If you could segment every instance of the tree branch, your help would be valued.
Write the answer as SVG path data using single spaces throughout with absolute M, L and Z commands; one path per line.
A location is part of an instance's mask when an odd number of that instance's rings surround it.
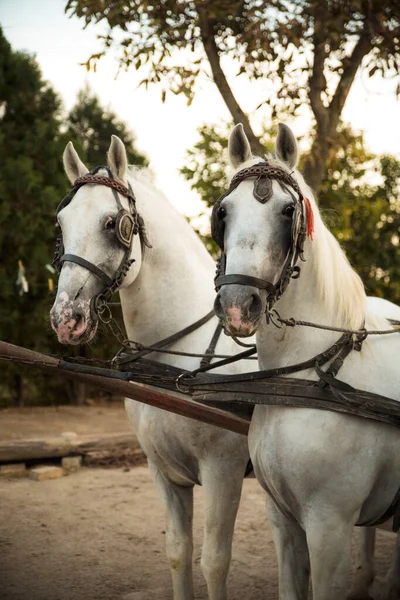
M 315 16 L 314 35 L 314 61 L 312 74 L 310 78 L 310 89 L 309 94 L 310 102 L 317 124 L 316 135 L 313 144 L 305 162 L 303 174 L 308 184 L 317 192 L 321 185 L 330 149 L 335 142 L 337 129 L 344 105 L 359 67 L 365 55 L 369 53 L 372 48 L 371 36 L 365 26 L 350 56 L 343 61 L 343 71 L 331 101 L 327 108 L 323 104 L 321 95 L 326 89 L 326 82 L 323 71 L 326 55 L 324 29 L 324 15 L 319 11 Z
M 329 128 L 332 131 L 336 131 L 337 125 L 345 103 L 357 72 L 361 64 L 364 57 L 371 51 L 372 47 L 371 37 L 365 27 L 358 40 L 350 57 L 345 58 L 343 72 L 329 106 L 330 121 Z
M 314 53 L 314 58 L 312 72 L 309 82 L 309 97 L 312 110 L 316 119 L 317 124 L 321 131 L 327 128 L 328 121 L 328 111 L 322 101 L 322 92 L 326 91 L 326 80 L 324 74 L 324 66 L 326 55 L 324 33 L 324 24 L 322 12 L 317 9 L 315 16 L 314 33 L 313 37 Z
M 220 64 L 218 49 L 212 29 L 212 25 L 208 16 L 206 8 L 198 6 L 199 22 L 201 37 L 204 47 L 211 69 L 214 81 L 233 119 L 236 124 L 241 123 L 248 138 L 253 152 L 260 156 L 264 156 L 265 149 L 253 131 L 247 116 L 242 110 L 232 92 Z

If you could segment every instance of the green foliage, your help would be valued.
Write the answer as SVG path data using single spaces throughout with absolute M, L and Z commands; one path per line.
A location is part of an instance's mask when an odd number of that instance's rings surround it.
M 30 348 L 48 352 L 56 349 L 48 321 L 48 312 L 53 301 L 48 291 L 48 278 L 50 274 L 44 266 L 51 261 L 55 235 L 54 220 L 54 211 L 65 190 L 65 181 L 59 163 L 63 148 L 58 138 L 61 103 L 56 94 L 42 78 L 38 66 L 33 58 L 23 53 L 13 51 L 0 30 L 0 101 L 3 113 L 1 120 L 0 151 L 2 162 L 0 173 L 0 251 L 2 259 L 0 266 L 0 338 Z M 2 365 L 2 386 L 21 388 L 18 370 Z M 30 289 L 28 294 L 19 295 L 16 283 L 19 259 L 23 262 Z M 45 377 L 33 376 L 37 382 L 45 383 Z
M 320 202 L 325 221 L 340 242 L 350 261 L 364 281 L 368 294 L 383 297 L 396 303 L 400 301 L 400 248 L 399 244 L 400 232 L 400 203 L 399 199 L 400 183 L 400 161 L 391 156 L 376 157 L 366 150 L 361 135 L 354 135 L 349 128 L 342 128 L 339 134 L 340 149 L 331 152 L 320 193 Z M 368 183 L 372 180 L 380 183 Z
M 307 100 L 307 86 L 303 75 L 312 75 L 312 66 L 307 57 L 316 40 L 315 25 L 321 23 L 316 36 L 324 41 L 325 76 L 329 73 L 336 77 L 345 70 L 349 50 L 363 34 L 370 40 L 364 54 L 371 54 L 367 68 L 371 76 L 378 71 L 384 74 L 399 72 L 399 47 L 400 6 L 397 0 L 372 0 L 368 3 L 350 0 L 317 1 L 311 0 L 204 0 L 200 2 L 175 0 L 133 0 L 105 3 L 98 0 L 67 0 L 66 12 L 84 20 L 85 24 L 104 22 L 109 28 L 103 37 L 104 47 L 101 52 L 89 58 L 87 65 L 90 69 L 112 46 L 118 53 L 121 67 L 139 69 L 145 65 L 148 73 L 143 80 L 145 84 L 166 81 L 165 89 L 174 93 L 183 93 L 191 100 L 195 91 L 195 78 L 206 69 L 203 62 L 204 48 L 210 37 L 214 38 L 217 51 L 234 59 L 238 66 L 238 74 L 244 73 L 255 79 L 268 75 L 268 79 L 278 83 L 280 91 L 279 106 L 283 102 L 292 109 Z M 194 54 L 184 68 L 175 50 Z
M 377 295 L 398 303 L 400 298 L 400 203 L 399 199 L 400 173 L 400 162 L 391 156 L 377 157 L 366 150 L 362 135 L 355 135 L 350 128 L 342 125 L 339 131 L 337 147 L 331 149 L 319 198 L 321 209 L 325 222 L 340 242 L 350 261 L 362 278 L 370 295 Z M 199 140 L 187 154 L 186 165 L 180 171 L 205 204 L 204 211 L 194 223 L 201 222 L 202 227 L 197 229 L 210 252 L 214 257 L 218 255 L 219 250 L 210 236 L 209 221 L 210 212 L 217 199 L 226 191 L 228 182 L 226 177 L 227 155 L 227 133 L 231 128 L 229 124 L 214 127 L 209 125 L 199 128 Z M 276 130 L 265 131 L 262 139 L 267 151 L 272 152 Z
M 147 158 L 135 148 L 135 136 L 127 127 L 125 123 L 119 120 L 116 114 L 109 110 L 105 110 L 101 105 L 98 97 L 91 92 L 87 85 L 78 95 L 77 102 L 68 115 L 66 122 L 67 128 L 65 137 L 73 142 L 82 160 L 91 168 L 98 165 L 104 164 L 109 146 L 111 135 L 116 135 L 121 138 L 126 147 L 129 164 L 143 166 L 148 164 Z
M 217 246 L 210 236 L 210 228 L 209 221 L 212 207 L 221 195 L 226 191 L 228 182 L 227 175 L 228 155 L 227 157 L 228 140 L 227 133 L 233 128 L 233 123 L 223 123 L 219 125 L 204 125 L 198 129 L 199 138 L 194 147 L 186 152 L 185 166 L 181 168 L 180 172 L 186 180 L 190 182 L 191 189 L 198 193 L 205 206 L 203 211 L 192 221 L 192 225 L 213 257 L 218 256 L 219 250 Z M 278 131 L 272 127 L 269 131 L 265 131 L 260 139 L 267 152 L 273 151 L 273 141 Z
M 111 134 L 116 133 L 127 143 L 129 160 L 134 164 L 143 165 L 148 160 L 134 148 L 134 136 L 113 113 L 103 110 L 97 98 L 85 90 L 80 93 L 77 104 L 69 115 L 65 126 L 62 119 L 60 99 L 44 79 L 34 58 L 24 53 L 12 51 L 0 28 L 0 153 L 1 159 L 0 180 L 0 278 L 0 339 L 43 352 L 58 353 L 76 352 L 72 349 L 61 348 L 49 324 L 49 311 L 54 301 L 54 295 L 49 292 L 48 279 L 54 277 L 45 267 L 53 258 L 55 239 L 58 234 L 55 229 L 55 209 L 70 187 L 63 170 L 62 155 L 66 142 L 71 138 L 82 147 L 82 156 L 91 167 L 105 162 Z M 23 369 L 1 363 L 0 403 L 4 404 L 17 397 L 20 403 L 24 394 L 28 402 L 68 401 L 69 387 L 59 380 L 47 377 L 31 369 Z M 117 348 L 111 344 L 108 336 L 100 336 L 90 353 L 108 359 Z M 30 292 L 20 295 L 17 285 L 18 261 L 22 261 Z
M 162 83 L 162 100 L 168 92 L 185 95 L 190 104 L 196 92 L 196 84 L 200 75 L 211 75 L 235 123 L 242 122 L 253 150 L 260 153 L 260 142 L 252 130 L 249 120 L 235 98 L 223 68 L 221 57 L 232 59 L 238 77 L 243 74 L 252 80 L 266 77 L 275 94 L 270 93 L 260 105 L 267 104 L 272 109 L 272 118 L 289 111 L 293 116 L 300 108 L 309 107 L 316 124 L 313 142 L 304 165 L 304 172 L 311 187 L 319 192 L 330 146 L 335 144 L 343 108 L 358 70 L 362 68 L 371 78 L 375 73 L 400 79 L 400 4 L 398 0 L 217 0 L 117 0 L 107 3 L 96 0 L 66 0 L 66 12 L 82 19 L 85 25 L 102 22 L 107 28 L 102 51 L 87 59 L 87 69 L 95 68 L 98 60 L 112 48 L 116 52 L 121 68 L 140 70 L 144 73 L 143 84 Z M 400 94 L 400 82 L 396 90 Z

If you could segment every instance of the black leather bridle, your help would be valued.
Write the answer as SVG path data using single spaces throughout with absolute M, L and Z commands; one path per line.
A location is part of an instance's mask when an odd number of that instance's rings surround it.
M 70 191 L 61 202 L 56 211 L 56 215 L 69 204 L 79 189 L 86 184 L 94 184 L 109 187 L 112 191 L 118 208 L 118 212 L 115 221 L 115 231 L 118 242 L 125 249 L 124 254 L 115 275 L 111 277 L 96 265 L 79 256 L 72 254 L 64 254 L 64 247 L 62 235 L 59 236 L 56 242 L 56 249 L 52 264 L 60 274 L 64 262 L 70 262 L 80 265 L 89 271 L 102 281 L 105 285 L 104 289 L 91 300 L 91 313 L 94 318 L 98 315 L 99 308 L 108 302 L 122 283 L 131 265 L 135 260 L 130 257 L 134 234 L 139 234 L 142 247 L 151 247 L 147 238 L 143 219 L 139 214 L 136 208 L 136 200 L 130 184 L 126 187 L 114 179 L 108 166 L 98 166 L 88 173 L 77 179 Z M 118 194 L 124 195 L 128 200 L 129 211 L 124 210 Z M 108 176 L 98 175 L 99 170 L 106 170 Z
M 270 165 L 266 160 L 253 166 L 243 169 L 236 174 L 231 181 L 229 188 L 216 203 L 213 208 L 211 220 L 212 237 L 221 249 L 221 254 L 218 260 L 215 281 L 216 292 L 223 286 L 236 284 L 250 286 L 267 291 L 267 305 L 266 309 L 268 314 L 274 304 L 286 290 L 291 278 L 297 278 L 300 274 L 300 267 L 296 265 L 299 258 L 304 261 L 304 242 L 307 236 L 304 197 L 297 182 L 289 173 L 279 166 Z M 294 213 L 292 218 L 291 237 L 291 244 L 279 278 L 276 284 L 259 278 L 240 274 L 225 274 L 226 258 L 224 251 L 224 221 L 217 215 L 222 202 L 242 181 L 251 178 L 255 179 L 253 195 L 259 202 L 264 203 L 272 197 L 272 180 L 278 180 L 291 195 L 294 203 Z M 293 189 L 297 196 L 293 194 L 289 188 Z

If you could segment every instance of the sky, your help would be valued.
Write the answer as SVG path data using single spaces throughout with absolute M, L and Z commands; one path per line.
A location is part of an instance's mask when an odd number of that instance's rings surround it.
M 96 73 L 88 72 L 81 64 L 102 47 L 96 36 L 104 31 L 101 24 L 83 29 L 83 22 L 76 18 L 68 18 L 63 11 L 67 0 L 0 0 L 0 25 L 14 50 L 24 50 L 35 55 L 44 76 L 61 96 L 67 111 L 74 105 L 78 91 L 87 83 L 105 107 L 112 109 L 136 134 L 138 148 L 148 156 L 157 185 L 180 211 L 192 217 L 201 211 L 201 201 L 179 174 L 179 168 L 185 164 L 185 153 L 198 140 L 197 129 L 204 123 L 211 124 L 229 120 L 230 116 L 214 83 L 205 77 L 200 81 L 194 102 L 188 108 L 185 98 L 167 94 L 166 103 L 161 103 L 161 85 L 137 88 L 143 74 L 133 70 L 116 75 L 118 68 L 114 55 L 110 55 L 100 61 Z M 376 154 L 390 153 L 400 157 L 400 101 L 396 100 L 394 91 L 397 84 L 392 80 L 383 80 L 378 75 L 369 80 L 365 75 L 359 75 L 352 88 L 342 116 L 357 131 L 363 131 L 368 148 Z M 261 78 L 255 83 L 248 82 L 245 77 L 235 77 L 235 64 L 225 61 L 224 66 L 234 93 L 242 107 L 249 115 L 256 132 L 263 121 L 269 121 L 268 105 L 256 111 L 257 106 L 274 92 L 267 78 Z M 311 123 L 307 111 L 302 117 L 287 121 L 297 136 L 306 135 Z

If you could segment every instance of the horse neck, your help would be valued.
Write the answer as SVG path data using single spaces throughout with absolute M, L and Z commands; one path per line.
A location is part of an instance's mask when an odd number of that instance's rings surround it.
M 307 239 L 305 247 L 306 263 L 300 263 L 301 273 L 299 278 L 290 282 L 286 290 L 274 307 L 283 319 L 291 318 L 323 325 L 356 330 L 362 326 L 365 315 L 365 293 L 361 281 L 349 265 L 345 256 L 332 236 L 324 227 L 315 233 L 323 237 L 314 241 Z M 273 368 L 304 361 L 326 350 L 341 337 L 342 333 L 299 326 L 291 327 L 285 325 L 280 329 L 264 321 L 259 329 L 257 336 L 257 344 L 262 368 Z
M 177 213 L 163 196 L 151 187 L 132 179 L 131 183 L 137 197 L 137 208 L 144 220 L 149 240 L 153 247 L 145 250 L 139 275 L 131 285 L 121 290 L 120 295 L 126 329 L 129 337 L 145 344 L 153 343 L 179 331 L 202 317 L 211 310 L 214 298 L 213 283 L 213 275 L 214 267 L 212 259 L 183 216 Z

